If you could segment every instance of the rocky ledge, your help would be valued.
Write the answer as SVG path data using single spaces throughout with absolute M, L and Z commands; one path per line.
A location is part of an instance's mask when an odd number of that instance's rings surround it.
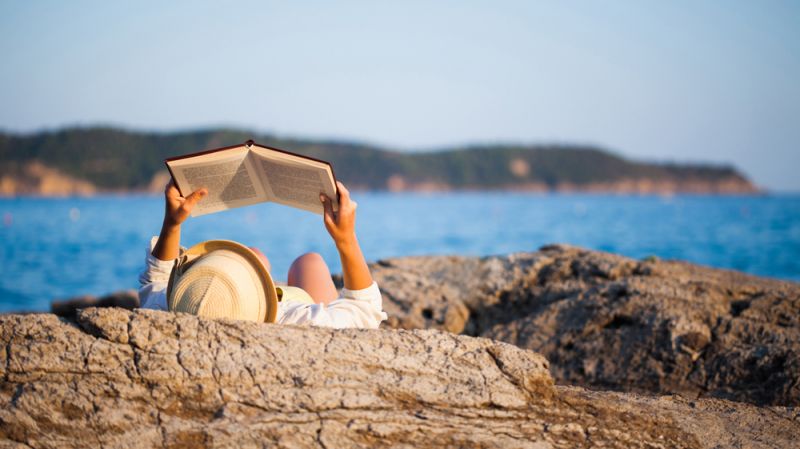
M 765 405 L 800 406 L 800 284 L 767 279 L 680 262 L 634 259 L 562 245 L 552 245 L 535 252 L 483 258 L 455 257 L 415 257 L 384 260 L 371 267 L 384 293 L 384 305 L 390 317 L 388 326 L 399 328 L 436 328 L 504 341 L 540 353 L 549 360 L 551 372 L 558 383 L 604 389 L 683 395 L 691 398 L 714 397 Z
M 91 446 L 108 448 L 281 447 L 480 447 L 484 448 L 665 447 L 790 447 L 800 428 L 796 411 L 785 407 L 760 407 L 714 399 L 690 400 L 674 396 L 652 397 L 554 385 L 544 357 L 505 343 L 433 330 L 336 330 L 201 319 L 183 314 L 115 308 L 80 310 L 74 322 L 48 314 L 0 316 L 0 336 L 5 350 L 0 352 L 0 402 L 0 444 L 4 447 L 66 448 Z
M 53 307 L 59 314 L 0 315 L 0 377 L 0 447 L 280 447 L 474 447 L 523 448 L 592 447 L 794 447 L 800 431 L 800 285 L 677 262 L 633 259 L 566 246 L 548 246 L 536 252 L 484 258 L 418 257 L 383 260 L 372 265 L 391 318 L 383 330 L 338 330 L 199 319 L 188 315 L 118 308 L 80 308 L 90 304 L 132 307 L 136 301 L 128 292 L 102 299 L 84 298 Z

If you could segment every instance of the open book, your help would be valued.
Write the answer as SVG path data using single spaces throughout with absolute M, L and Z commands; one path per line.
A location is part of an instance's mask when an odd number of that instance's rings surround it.
M 321 214 L 324 210 L 319 198 L 320 193 L 325 193 L 333 202 L 333 209 L 338 211 L 338 198 L 335 177 L 330 163 L 278 149 L 259 145 L 250 140 L 242 144 L 167 159 L 165 163 L 183 197 L 202 187 L 208 188 L 208 195 L 195 206 L 191 216 L 197 216 L 258 203 L 270 201 Z

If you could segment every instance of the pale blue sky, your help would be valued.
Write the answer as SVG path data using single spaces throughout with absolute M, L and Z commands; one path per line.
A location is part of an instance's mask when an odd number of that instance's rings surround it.
M 427 149 L 462 143 L 522 142 L 572 142 L 596 144 L 628 156 L 648 160 L 733 162 L 759 184 L 776 190 L 800 190 L 800 1 L 750 1 L 424 2 L 123 2 L 0 1 L 0 129 L 28 131 L 72 125 L 114 124 L 136 129 L 169 130 L 228 125 L 298 137 L 321 137 L 365 141 L 403 150 Z

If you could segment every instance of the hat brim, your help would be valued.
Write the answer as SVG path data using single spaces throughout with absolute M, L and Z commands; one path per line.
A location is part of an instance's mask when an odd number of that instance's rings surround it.
M 246 259 L 256 270 L 263 285 L 263 289 L 265 293 L 265 301 L 266 309 L 264 321 L 270 323 L 275 322 L 277 316 L 278 300 L 276 289 L 270 274 L 259 257 L 251 250 L 245 246 L 237 242 L 228 240 L 209 240 L 197 244 L 191 247 L 183 253 L 181 257 L 177 259 L 175 264 L 172 270 L 167 288 L 167 298 L 169 310 L 173 310 L 172 288 L 176 280 L 176 268 L 180 260 L 188 258 L 190 262 L 199 258 L 213 251 L 220 250 L 228 250 L 237 253 Z

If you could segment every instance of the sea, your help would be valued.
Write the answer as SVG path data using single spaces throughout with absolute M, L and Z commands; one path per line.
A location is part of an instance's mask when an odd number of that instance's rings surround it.
M 800 278 L 800 194 L 749 196 L 634 196 L 582 194 L 480 193 L 378 193 L 356 192 L 358 238 L 368 260 L 415 255 L 460 255 L 481 256 L 533 251 L 546 244 L 563 243 L 641 258 L 679 259 L 713 267 L 738 270 L 757 275 L 798 282 Z M 119 290 L 136 288 L 151 238 L 159 233 L 163 212 L 163 197 L 154 195 L 109 195 L 55 199 L 22 197 L 0 199 L 0 312 L 49 310 L 51 301 L 85 295 L 99 296 Z M 323 226 L 322 216 L 274 204 L 262 204 L 189 219 L 183 226 L 182 243 L 187 246 L 208 239 L 232 239 L 260 249 L 271 259 L 274 278 L 284 280 L 293 258 L 310 251 L 321 253 L 334 273 L 340 271 L 339 257 Z

